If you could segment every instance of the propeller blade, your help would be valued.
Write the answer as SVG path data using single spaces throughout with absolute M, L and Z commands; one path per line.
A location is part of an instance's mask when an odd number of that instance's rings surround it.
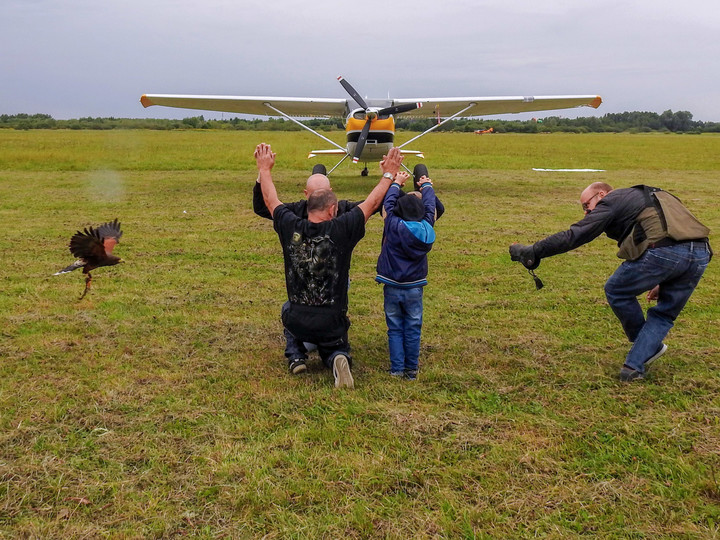
M 372 120 L 368 119 L 365 124 L 362 130 L 359 138 L 356 145 L 355 152 L 353 159 L 353 164 L 358 162 L 367 140 Z
M 350 95 L 358 104 L 358 105 L 364 109 L 367 109 L 368 107 L 367 103 L 364 100 L 350 84 L 350 83 L 345 80 L 342 76 L 338 76 L 338 80 L 340 83 Z
M 409 103 L 396 106 L 387 107 L 379 110 L 377 115 L 382 116 L 401 113 L 416 109 L 422 107 L 422 103 Z

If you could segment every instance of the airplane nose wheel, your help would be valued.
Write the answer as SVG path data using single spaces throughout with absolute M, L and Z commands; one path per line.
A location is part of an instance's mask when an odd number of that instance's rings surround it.
M 361 171 L 361 176 L 368 176 L 369 172 L 367 166 Z

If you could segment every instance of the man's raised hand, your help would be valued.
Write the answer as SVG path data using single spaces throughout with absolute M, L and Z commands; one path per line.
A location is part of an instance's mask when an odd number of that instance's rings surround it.
M 271 151 L 271 146 L 265 143 L 260 143 L 256 148 L 254 154 L 256 160 L 258 171 L 269 171 L 274 167 L 276 154 Z
M 396 147 L 392 147 L 386 156 L 383 156 L 383 159 L 380 163 L 380 167 L 383 173 L 390 173 L 394 175 L 397 174 L 400 169 L 401 164 L 404 158 L 401 151 Z

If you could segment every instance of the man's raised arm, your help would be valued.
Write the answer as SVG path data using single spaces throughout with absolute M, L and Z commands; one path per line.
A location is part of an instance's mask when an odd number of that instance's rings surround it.
M 380 166 L 383 176 L 380 181 L 363 202 L 358 205 L 364 213 L 366 222 L 382 202 L 385 195 L 399 169 L 403 159 L 402 153 L 397 147 L 393 147 L 383 159 L 380 163 Z
M 276 154 L 272 152 L 270 145 L 261 142 L 256 148 L 254 155 L 256 160 L 263 197 L 266 206 L 271 216 L 274 216 L 274 210 L 283 203 L 279 199 L 271 175 L 271 170 L 275 163 L 275 158 Z

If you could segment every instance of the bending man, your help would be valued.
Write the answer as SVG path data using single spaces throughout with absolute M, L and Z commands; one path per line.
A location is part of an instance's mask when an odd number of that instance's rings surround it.
M 668 350 L 663 340 L 699 282 L 712 255 L 707 236 L 710 232 L 675 197 L 660 189 L 641 185 L 615 190 L 607 183 L 595 182 L 582 192 L 580 201 L 586 216 L 566 231 L 559 232 L 531 245 L 514 244 L 510 246 L 510 257 L 532 270 L 540 264 L 541 259 L 569 251 L 589 242 L 604 232 L 610 238 L 617 241 L 619 248 L 618 257 L 626 259 L 605 284 L 606 297 L 632 345 L 620 372 L 620 379 L 625 382 L 644 378 L 647 367 Z M 646 320 L 636 296 L 649 290 L 648 299 L 658 299 L 657 305 L 648 310 Z

